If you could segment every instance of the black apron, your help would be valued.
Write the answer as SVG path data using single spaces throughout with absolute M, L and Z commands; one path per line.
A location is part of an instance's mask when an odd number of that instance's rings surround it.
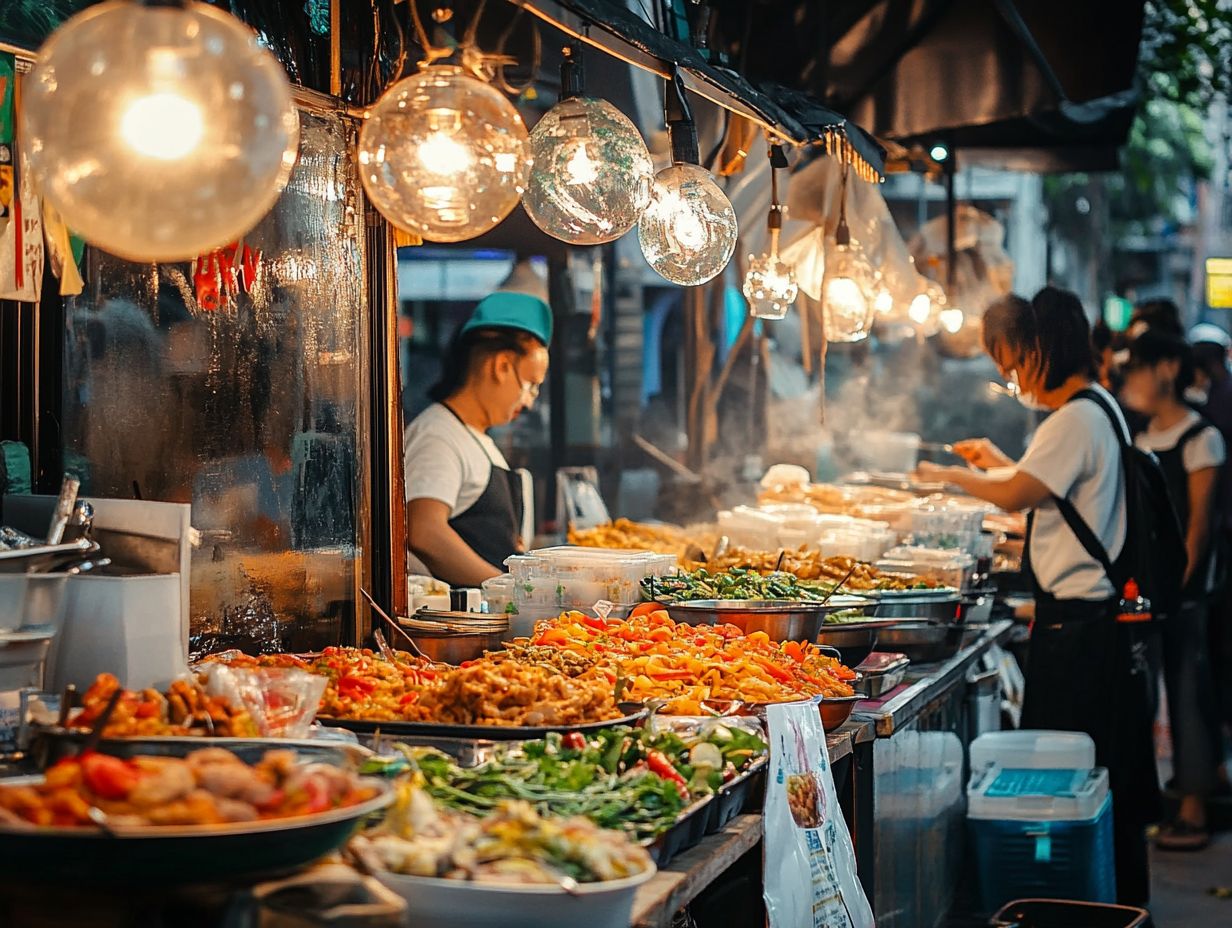
M 521 479 L 519 475 L 497 464 L 479 439 L 455 412 L 446 405 L 446 409 L 455 417 L 479 447 L 490 464 L 490 477 L 485 489 L 472 506 L 450 519 L 448 525 L 483 559 L 499 569 L 508 557 L 518 552 L 524 505 Z
M 1149 670 L 1143 633 L 1137 626 L 1116 621 L 1120 595 L 1102 601 L 1060 600 L 1040 587 L 1029 558 L 1035 512 L 1028 515 L 1023 568 L 1034 588 L 1036 609 L 1029 644 L 1021 728 L 1085 732 L 1094 741 L 1097 765 L 1107 768 L 1113 797 L 1114 839 L 1118 900 L 1125 904 L 1143 904 L 1149 899 L 1149 873 L 1144 827 L 1160 818 L 1163 809 L 1155 765 Z

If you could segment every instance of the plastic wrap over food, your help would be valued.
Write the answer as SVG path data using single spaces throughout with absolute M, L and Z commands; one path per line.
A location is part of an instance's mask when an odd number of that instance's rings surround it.
M 234 705 L 243 706 L 252 717 L 262 737 L 307 738 L 327 683 L 326 677 L 291 668 L 263 668 L 243 669 L 228 666 L 224 663 L 212 662 L 202 666 L 201 671 L 207 678 L 206 689 L 211 694 L 225 697 Z

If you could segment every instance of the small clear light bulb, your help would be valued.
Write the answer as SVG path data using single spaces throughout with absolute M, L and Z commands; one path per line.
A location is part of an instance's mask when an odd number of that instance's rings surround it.
M 756 318 L 775 320 L 784 318 L 797 297 L 799 290 L 793 268 L 779 257 L 779 244 L 782 222 L 782 208 L 778 205 L 776 189 L 768 218 L 769 252 L 759 257 L 751 256 L 743 285 L 743 292 L 749 305 L 750 314 Z
M 23 85 L 20 137 L 25 157 L 40 194 L 59 212 L 67 226 L 89 242 L 120 257 L 142 262 L 187 260 L 240 238 L 270 211 L 290 177 L 299 147 L 299 122 L 286 72 L 248 26 L 215 6 L 197 2 L 147 4 L 130 0 L 109 0 L 77 13 L 48 37 Z
M 875 314 L 872 293 L 876 278 L 858 242 L 850 237 L 845 221 L 841 221 L 834 244 L 827 254 L 822 289 L 823 320 L 827 339 L 834 342 L 855 342 L 864 340 L 870 334 Z
M 962 309 L 955 307 L 950 307 L 942 310 L 939 314 L 939 321 L 943 329 L 950 334 L 957 334 L 962 328 L 965 322 L 965 315 Z
M 373 205 L 394 225 L 436 242 L 456 242 L 474 238 L 494 228 L 515 208 L 525 188 L 530 162 L 526 129 L 514 105 L 496 89 L 454 66 L 434 65 L 392 85 L 373 106 L 360 131 L 358 153 L 361 181 Z

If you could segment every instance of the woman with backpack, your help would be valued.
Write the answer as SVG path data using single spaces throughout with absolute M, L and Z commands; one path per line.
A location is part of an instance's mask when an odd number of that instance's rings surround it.
M 1218 429 L 1186 404 L 1184 396 L 1195 375 L 1193 351 L 1181 337 L 1150 329 L 1131 342 L 1129 358 L 1124 367 L 1123 399 L 1130 408 L 1151 418 L 1148 427 L 1135 438 L 1139 448 L 1156 454 L 1185 533 L 1187 560 L 1181 609 L 1161 625 L 1163 672 L 1173 746 L 1174 788 L 1182 796 L 1176 818 L 1162 827 L 1155 840 L 1158 847 L 1170 850 L 1200 850 L 1211 841 L 1206 822 L 1206 801 L 1219 785 L 1219 769 L 1223 748 L 1208 652 L 1206 626 L 1209 599 L 1215 587 L 1216 559 L 1211 541 L 1219 532 L 1216 503 L 1219 472 L 1226 459 L 1225 443 Z
M 1121 903 L 1141 905 L 1148 901 L 1150 885 L 1145 828 L 1158 819 L 1159 787 L 1155 773 L 1146 661 L 1134 626 L 1118 621 L 1123 593 L 1117 564 L 1127 546 L 1130 435 L 1115 400 L 1098 383 L 1086 315 L 1076 295 L 1048 286 L 1031 301 L 1009 295 L 988 308 L 983 321 L 983 344 L 1023 406 L 1050 413 L 1037 429 L 1020 461 L 1014 462 L 985 438 L 956 443 L 955 449 L 972 468 L 920 465 L 922 477 L 948 482 L 1007 511 L 1030 510 L 1023 566 L 1035 585 L 1035 613 L 1026 674 L 1022 728 L 1085 731 L 1095 742 L 1097 763 L 1109 770 L 1113 807 L 1117 894 Z

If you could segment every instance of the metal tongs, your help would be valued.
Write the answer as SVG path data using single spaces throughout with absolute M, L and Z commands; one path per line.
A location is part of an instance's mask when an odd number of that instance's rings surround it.
M 428 660 L 427 656 L 418 646 L 414 640 L 399 623 L 389 616 L 375 601 L 369 592 L 361 586 L 360 591 L 373 610 L 382 619 L 405 640 L 412 652 L 424 660 Z

